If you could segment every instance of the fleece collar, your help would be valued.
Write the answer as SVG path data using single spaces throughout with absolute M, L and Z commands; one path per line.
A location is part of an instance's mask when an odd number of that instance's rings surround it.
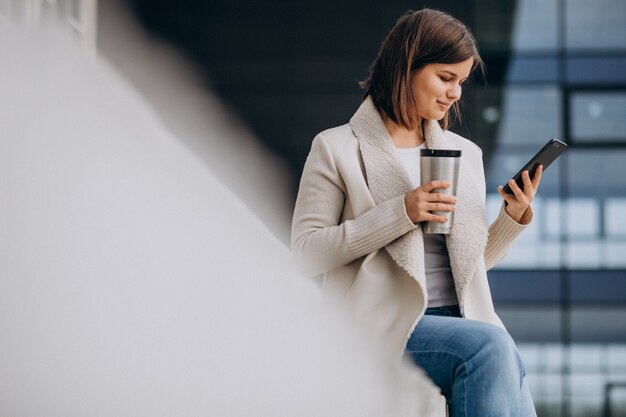
M 358 141 L 365 168 L 368 186 L 373 199 L 378 204 L 411 191 L 413 187 L 401 163 L 395 156 L 394 144 L 372 100 L 369 96 L 363 102 L 350 121 L 350 126 Z M 487 229 L 483 198 L 476 185 L 465 174 L 470 167 L 464 167 L 464 159 L 462 155 L 460 164 L 456 209 L 452 231 L 446 238 L 447 246 L 458 299 L 462 308 L 465 293 L 478 262 L 483 255 L 487 240 Z M 385 247 L 392 259 L 420 284 L 426 293 L 424 257 L 424 245 L 422 231 L 420 226 L 392 242 Z M 460 149 L 441 127 L 437 121 L 430 121 L 425 133 L 426 148 L 431 149 Z

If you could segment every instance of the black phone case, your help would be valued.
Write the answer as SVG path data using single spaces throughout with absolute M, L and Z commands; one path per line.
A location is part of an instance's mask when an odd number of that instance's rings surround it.
M 522 191 L 524 189 L 522 175 L 523 171 L 528 170 L 532 180 L 538 165 L 543 165 L 543 170 L 544 172 L 553 161 L 556 160 L 559 155 L 567 149 L 567 144 L 558 140 L 553 138 L 527 163 L 524 166 L 513 178 Z M 514 194 L 512 190 L 508 183 L 504 186 L 504 192 L 514 196 Z

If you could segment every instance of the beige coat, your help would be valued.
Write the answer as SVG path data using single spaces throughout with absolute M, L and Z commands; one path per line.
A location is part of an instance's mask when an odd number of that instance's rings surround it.
M 292 228 L 292 249 L 297 264 L 303 273 L 311 276 L 323 274 L 322 289 L 325 295 L 350 311 L 362 323 L 397 354 L 402 354 L 407 340 L 427 307 L 423 238 L 421 228 L 407 217 L 403 196 L 413 189 L 407 174 L 394 154 L 394 145 L 371 99 L 366 98 L 348 124 L 327 130 L 316 136 L 304 168 L 295 209 Z M 466 139 L 449 131 L 443 131 L 437 122 L 432 121 L 427 129 L 426 144 L 429 149 L 458 149 L 462 151 L 453 231 L 446 239 L 457 296 L 463 316 L 503 326 L 493 307 L 486 271 L 504 257 L 514 240 L 532 219 L 532 211 L 528 209 L 519 225 L 502 209 L 494 222 L 488 227 L 485 210 L 486 195 L 482 153 L 478 146 Z

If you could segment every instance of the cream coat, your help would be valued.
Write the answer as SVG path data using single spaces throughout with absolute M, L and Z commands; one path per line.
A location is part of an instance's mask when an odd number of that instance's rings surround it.
M 423 235 L 419 224 L 413 224 L 406 214 L 403 196 L 413 188 L 405 171 L 394 155 L 394 145 L 371 98 L 366 98 L 348 124 L 324 131 L 315 137 L 302 176 L 292 224 L 292 248 L 298 267 L 307 275 L 323 275 L 322 289 L 327 298 L 346 308 L 395 353 L 402 355 L 407 340 L 426 309 L 428 296 L 426 291 Z M 457 149 L 462 151 L 454 226 L 452 232 L 446 239 L 458 300 L 464 317 L 504 326 L 494 311 L 486 271 L 505 256 L 513 241 L 532 219 L 532 210 L 528 210 L 519 224 L 510 218 L 503 208 L 494 222 L 488 227 L 485 211 L 485 183 L 481 149 L 467 139 L 448 131 L 443 131 L 436 121 L 432 121 L 426 131 L 426 144 L 429 149 Z

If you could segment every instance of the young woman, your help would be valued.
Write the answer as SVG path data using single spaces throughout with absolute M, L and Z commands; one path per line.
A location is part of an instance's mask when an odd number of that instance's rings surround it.
M 416 12 L 409 11 L 399 19 L 383 43 L 367 80 L 363 82 L 364 100 L 348 124 L 324 131 L 315 137 L 303 172 L 292 225 L 292 250 L 301 269 L 308 275 L 323 274 L 323 292 L 344 306 L 388 346 L 424 369 L 446 397 L 451 417 L 536 416 L 530 393 L 524 378 L 524 367 L 514 343 L 494 311 L 486 272 L 505 256 L 512 243 L 532 220 L 531 203 L 541 180 L 541 167 L 533 179 L 525 172 L 523 191 L 512 181 L 513 197 L 498 189 L 504 201 L 497 219 L 488 227 L 485 212 L 486 191 L 481 149 L 472 142 L 447 130 L 450 113 L 456 113 L 463 83 L 475 69 L 483 66 L 473 36 L 461 22 L 442 12 L 424 9 Z M 462 150 L 456 198 L 436 192 L 450 184 L 436 180 L 420 187 L 419 172 L 419 148 Z M 432 211 L 455 211 L 454 227 L 449 235 L 426 234 L 420 229 L 423 221 L 446 221 Z

